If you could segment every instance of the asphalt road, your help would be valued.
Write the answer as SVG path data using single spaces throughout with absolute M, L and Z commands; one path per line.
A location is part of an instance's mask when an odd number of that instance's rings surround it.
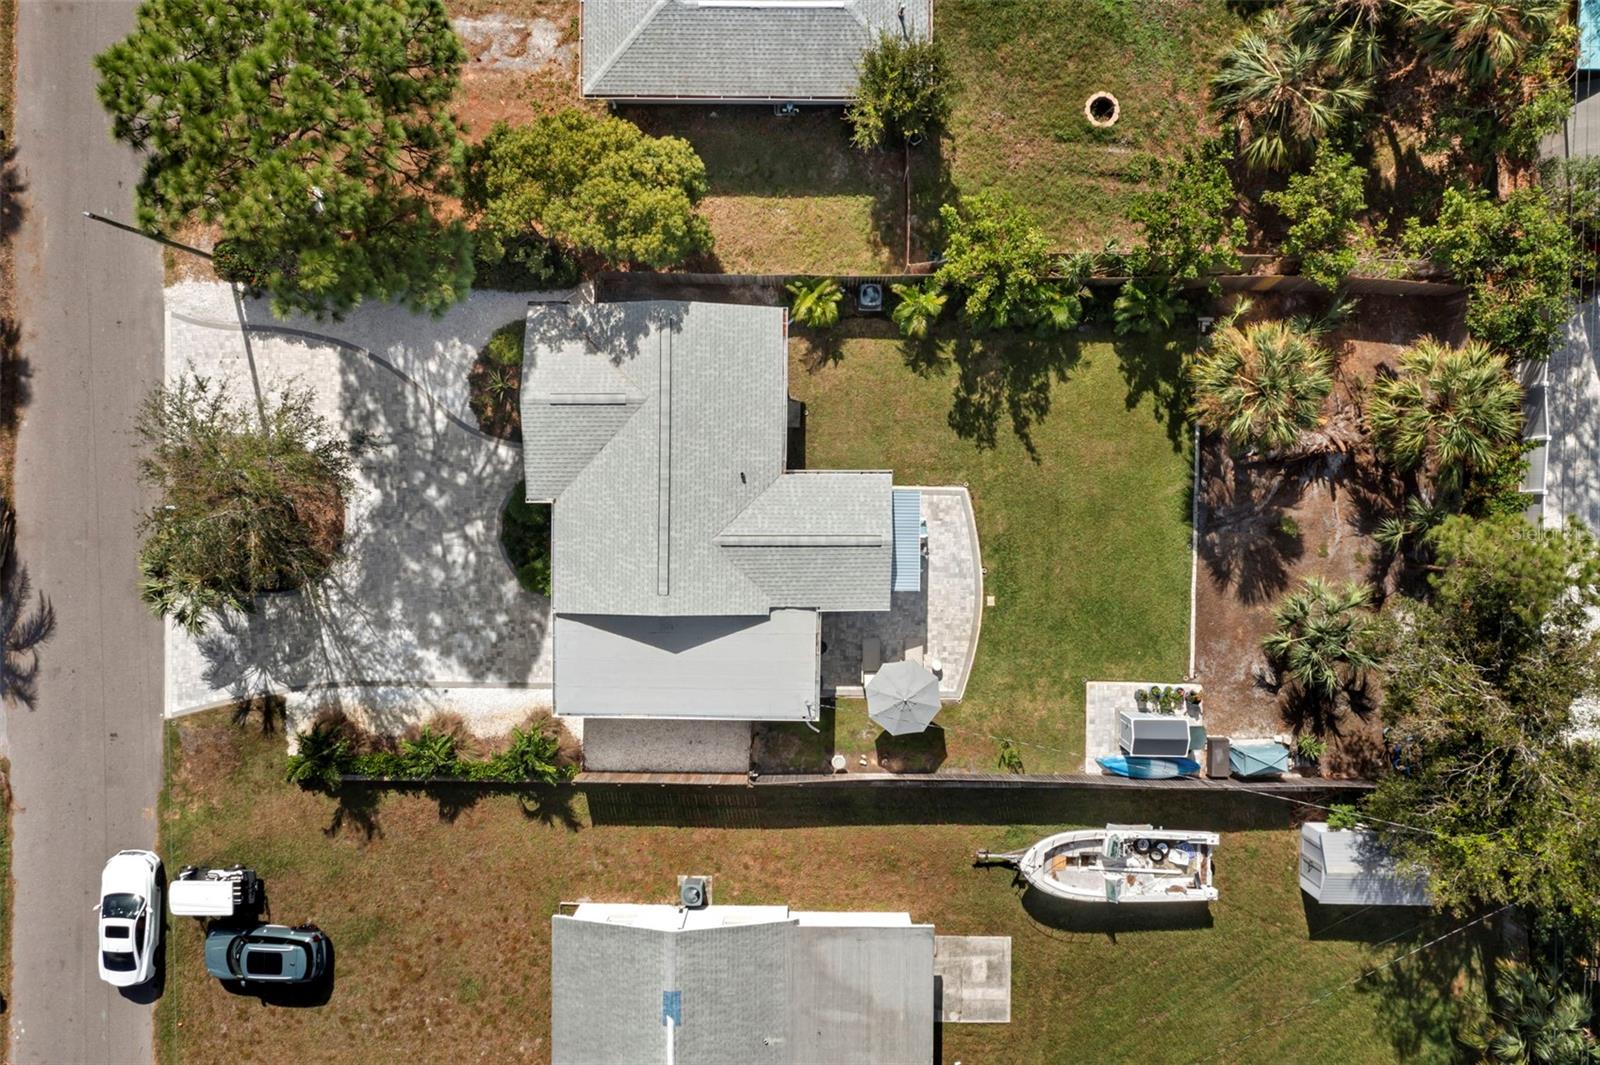
M 15 896 L 10 1061 L 60 1064 L 150 1061 L 152 1005 L 127 998 L 97 980 L 94 914 L 100 867 L 117 849 L 154 847 L 161 766 L 162 648 L 160 627 L 136 597 L 136 515 L 141 505 L 130 426 L 142 397 L 161 375 L 161 262 L 155 244 L 82 218 L 84 208 L 127 219 L 139 167 L 131 153 L 110 140 L 106 116 L 95 98 L 91 57 L 132 28 L 135 4 L 109 1 L 65 3 L 21 0 L 18 18 L 17 137 L 22 219 L 16 250 L 18 313 L 30 387 L 19 437 L 16 499 L 19 521 L 19 555 L 57 612 L 56 634 L 43 649 L 37 706 L 8 710 L 14 803 Z

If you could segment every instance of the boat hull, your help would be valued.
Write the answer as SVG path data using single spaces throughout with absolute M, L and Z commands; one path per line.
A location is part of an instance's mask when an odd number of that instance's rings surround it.
M 1103 770 L 1114 775 L 1136 779 L 1167 779 L 1198 775 L 1201 766 L 1193 760 L 1185 758 L 1164 758 L 1130 757 L 1119 755 L 1095 759 Z
M 1205 903 L 1218 898 L 1212 882 L 1213 852 L 1220 839 L 1215 833 L 1157 829 L 1146 826 L 1117 826 L 1113 828 L 1070 831 L 1049 836 L 1030 847 L 1017 863 L 1017 869 L 1030 886 L 1045 894 L 1065 901 L 1097 905 Z M 1159 865 L 1138 858 L 1142 866 L 1084 868 L 1076 883 L 1053 868 L 1063 855 L 1078 856 L 1094 854 L 1114 832 L 1130 846 L 1137 840 L 1165 844 L 1172 853 L 1182 849 L 1196 872 L 1170 876 Z M 1123 890 L 1122 879 L 1130 873 L 1136 878 L 1166 879 L 1166 883 L 1154 889 Z M 1108 889 L 1107 880 L 1115 881 L 1113 889 Z

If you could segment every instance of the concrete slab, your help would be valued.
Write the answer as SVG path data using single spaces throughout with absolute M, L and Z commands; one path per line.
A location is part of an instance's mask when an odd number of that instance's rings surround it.
M 946 1023 L 1009 1023 L 1011 1019 L 1011 938 L 1002 936 L 936 936 L 934 954 L 935 987 L 940 1021 Z

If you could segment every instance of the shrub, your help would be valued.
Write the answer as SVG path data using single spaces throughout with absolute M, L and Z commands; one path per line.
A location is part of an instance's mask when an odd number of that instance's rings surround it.
M 555 242 L 534 234 L 506 237 L 484 234 L 474 242 L 475 287 L 488 290 L 523 291 L 570 288 L 580 280 L 579 266 L 572 254 Z
M 891 318 L 903 336 L 912 339 L 925 339 L 942 312 L 948 297 L 941 289 L 936 281 L 931 280 L 921 285 L 897 284 L 890 287 L 898 301 L 891 312 Z
M 302 587 L 322 579 L 336 557 L 343 536 L 344 496 L 351 484 L 349 449 L 314 410 L 312 392 L 288 387 L 257 412 L 235 405 L 227 388 L 192 374 L 148 397 L 135 427 L 147 450 L 140 463 L 141 478 L 158 492 L 158 503 L 141 518 L 141 596 L 159 616 L 172 618 L 193 635 L 204 630 L 208 617 L 252 609 L 256 595 Z
M 1134 277 L 1124 283 L 1113 305 L 1116 334 L 1163 332 L 1174 327 L 1178 314 L 1187 308 L 1179 289 L 1171 279 L 1164 277 Z
M 521 441 L 520 406 L 520 389 L 524 348 L 525 320 L 520 318 L 495 331 L 480 351 L 469 373 L 469 403 L 481 430 L 488 435 L 515 441 Z
M 836 279 L 829 277 L 793 281 L 786 287 L 791 296 L 790 316 L 796 324 L 813 329 L 824 329 L 833 327 L 839 322 L 843 291 Z
M 1326 754 L 1327 744 L 1323 738 L 1312 733 L 1304 732 L 1297 736 L 1295 746 L 1296 752 L 1303 760 L 1314 763 L 1319 761 Z
M 1554 214 L 1566 217 L 1569 228 L 1579 246 L 1591 252 L 1600 250 L 1600 156 L 1550 159 L 1544 165 L 1541 175 L 1541 185 Z
M 953 105 L 953 81 L 950 66 L 940 43 L 928 38 L 907 40 L 897 35 L 882 34 L 874 47 L 862 56 L 856 93 L 845 114 L 853 128 L 852 141 L 859 149 L 880 146 L 888 141 L 930 137 L 947 122 Z
M 711 230 L 695 208 L 709 189 L 704 165 L 688 141 L 674 137 L 649 137 L 625 119 L 569 110 L 514 128 L 499 123 L 471 154 L 465 203 L 480 215 L 477 228 L 480 257 L 496 263 L 507 253 L 508 243 L 538 236 L 576 252 L 590 252 L 609 263 L 669 267 L 712 247 Z
M 1502 202 L 1494 202 L 1483 190 L 1446 189 L 1437 221 L 1430 225 L 1411 218 L 1403 241 L 1409 251 L 1427 256 L 1468 288 L 1467 326 L 1472 335 L 1512 358 L 1545 359 L 1557 342 L 1568 318 L 1574 262 L 1573 242 L 1566 224 L 1553 214 L 1544 196 L 1536 190 L 1519 190 Z
M 1243 220 L 1238 217 L 1238 196 L 1227 167 L 1232 159 L 1232 151 L 1219 139 L 1185 150 L 1182 159 L 1174 163 L 1154 163 L 1151 178 L 1161 180 L 1161 187 L 1135 195 L 1128 216 L 1142 228 L 1146 243 L 1130 265 L 1133 273 L 1153 273 L 1181 281 L 1199 279 L 1218 271 L 1238 270 L 1240 264 L 1239 251 L 1245 244 L 1246 232 Z
M 1264 193 L 1262 200 L 1278 208 L 1291 224 L 1283 250 L 1301 259 L 1301 273 L 1329 290 L 1339 289 L 1359 259 L 1355 244 L 1360 232 L 1359 217 L 1366 207 L 1363 189 L 1365 172 L 1350 155 L 1334 151 L 1324 144 L 1318 151 L 1310 171 L 1292 176 L 1285 191 Z
M 484 758 L 481 743 L 469 733 L 459 714 L 441 713 L 400 741 L 396 750 L 385 747 L 337 711 L 319 716 L 310 728 L 298 735 L 299 749 L 287 762 L 288 780 L 308 788 L 335 790 L 345 774 L 399 782 L 456 779 L 484 782 L 553 784 L 572 779 L 581 755 L 563 726 L 547 711 L 536 711 L 510 733 L 504 750 Z
M 357 738 L 359 731 L 341 712 L 319 714 L 310 728 L 298 734 L 297 752 L 288 758 L 286 769 L 287 780 L 304 788 L 332 790 L 337 787 L 342 774 L 346 773 L 358 754 Z
M 944 204 L 939 211 L 946 238 L 944 259 L 935 276 L 938 284 L 960 293 L 962 317 L 978 329 L 1001 329 L 1035 323 L 1052 266 L 1048 242 L 1042 231 L 1020 207 L 990 194 L 984 193 L 962 198 L 958 205 Z
M 527 591 L 548 598 L 551 593 L 551 508 L 548 504 L 530 503 L 525 499 L 526 489 L 525 482 L 519 481 L 507 500 L 502 512 L 501 543 L 516 572 L 519 583 Z
M 1342 689 L 1356 683 L 1378 663 L 1376 622 L 1368 607 L 1371 598 L 1369 588 L 1351 581 L 1338 588 L 1319 577 L 1306 577 L 1300 589 L 1286 595 L 1274 610 L 1276 629 L 1263 640 L 1263 647 L 1278 673 L 1315 698 L 1332 701 Z
M 1021 774 L 1024 770 L 1022 759 L 1013 742 L 1009 739 L 1001 739 L 999 743 L 997 766 L 1003 771 L 1016 774 Z

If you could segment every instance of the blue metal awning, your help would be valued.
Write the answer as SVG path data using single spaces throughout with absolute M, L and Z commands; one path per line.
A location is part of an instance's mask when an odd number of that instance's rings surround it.
M 893 557 L 892 562 L 892 592 L 921 592 L 921 546 L 922 532 L 920 491 L 895 488 L 892 492 Z

